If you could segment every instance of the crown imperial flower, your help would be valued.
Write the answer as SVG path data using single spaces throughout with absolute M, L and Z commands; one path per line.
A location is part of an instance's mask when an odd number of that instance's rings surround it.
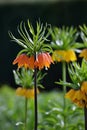
M 18 56 L 17 56 L 15 60 L 14 59 L 13 64 L 18 64 L 18 68 L 25 67 L 25 68 L 29 68 L 30 66 L 29 67 L 30 61 L 29 63 L 29 58 L 26 54 L 22 54 Z
M 54 61 L 62 62 L 63 61 L 69 62 L 72 61 L 76 61 L 77 60 L 75 52 L 72 50 L 55 50 L 53 53 L 52 57 Z
M 44 67 L 49 68 L 51 63 L 53 63 L 53 61 L 50 55 L 48 54 L 50 53 L 39 53 L 37 56 L 36 61 L 34 61 L 34 56 L 29 57 L 25 54 L 22 54 L 16 57 L 16 58 L 13 62 L 13 64 L 18 64 L 18 68 L 25 67 L 25 68 L 34 69 L 34 66 L 36 68 L 43 69 Z
M 13 64 L 19 63 L 18 64 L 18 68 L 24 67 L 26 68 L 33 69 L 37 67 L 37 68 L 42 69 L 45 67 L 49 68 L 51 63 L 53 63 L 52 59 L 49 53 L 52 53 L 53 52 L 51 47 L 50 45 L 45 43 L 47 41 L 48 33 L 46 35 L 47 24 L 44 28 L 43 26 L 44 25 L 37 22 L 37 27 L 35 31 L 33 27 L 30 23 L 28 19 L 28 27 L 27 25 L 28 29 L 28 31 L 25 25 L 25 23 L 21 22 L 19 27 L 18 25 L 18 32 L 21 37 L 20 39 L 15 38 L 11 32 L 9 32 L 9 34 L 13 41 L 17 42 L 18 44 L 24 48 L 20 51 L 18 56 L 17 57 L 13 62 Z
M 87 49 L 83 49 L 79 55 L 79 57 L 82 57 L 87 60 Z
M 81 90 L 86 96 L 87 94 L 87 81 L 84 81 L 81 86 Z
M 74 90 L 74 89 L 72 89 L 69 92 L 67 92 L 65 96 L 67 98 L 69 99 L 78 106 L 80 107 L 86 107 L 87 108 L 87 95 L 86 94 L 85 95 L 82 89 L 79 89 L 79 90 Z M 86 86 L 87 87 L 87 86 Z M 87 88 L 86 89 L 87 89 Z M 85 89 L 84 90 L 85 90 Z
M 58 84 L 63 85 L 65 85 L 71 88 L 65 95 L 65 97 L 69 99 L 74 103 L 80 107 L 86 107 L 87 109 L 87 61 L 84 59 L 83 58 L 81 65 L 76 62 L 73 63 L 68 66 L 68 69 L 69 73 L 72 83 L 64 82 L 62 81 L 58 82 Z
M 16 94 L 19 96 L 23 96 L 27 98 L 34 98 L 34 88 L 30 89 L 29 89 L 18 87 L 16 90 Z M 37 89 L 37 93 L 39 93 L 38 87 Z
M 48 54 L 50 53 L 40 53 L 40 55 L 39 53 L 35 62 L 35 66 L 39 68 L 40 69 L 45 68 L 43 67 L 49 68 L 51 63 L 53 63 L 53 61 L 50 55 Z

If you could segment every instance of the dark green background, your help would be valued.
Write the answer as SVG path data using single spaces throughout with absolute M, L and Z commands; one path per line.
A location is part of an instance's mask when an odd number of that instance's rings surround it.
M 83 24 L 83 23 L 87 24 L 87 2 L 82 2 L 76 1 L 78 2 L 61 2 L 51 3 L 47 3 L 27 4 L 29 3 L 23 4 L 5 5 L 5 4 L 0 6 L 0 84 L 8 84 L 12 86 L 13 87 L 15 87 L 15 85 L 12 70 L 14 67 L 12 64 L 12 62 L 16 56 L 20 48 L 16 43 L 11 42 L 8 34 L 8 30 L 9 30 L 14 33 L 13 34 L 17 36 L 17 26 L 21 21 L 25 21 L 26 22 L 28 18 L 30 20 L 32 24 L 35 24 L 38 19 L 42 20 L 41 21 L 41 22 L 50 24 L 53 26 L 59 26 L 61 27 L 62 25 L 69 26 L 74 25 L 72 26 L 78 27 L 78 26 Z M 47 89 L 52 88 L 57 86 L 54 83 L 54 81 L 59 80 L 57 79 L 61 78 L 61 65 L 52 65 L 50 70 L 48 70 L 48 74 L 45 78 L 43 82 Z

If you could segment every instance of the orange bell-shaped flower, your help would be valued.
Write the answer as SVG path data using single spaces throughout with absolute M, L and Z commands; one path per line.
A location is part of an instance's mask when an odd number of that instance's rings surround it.
M 35 62 L 35 67 L 40 68 L 38 69 L 43 69 L 44 67 L 49 68 L 51 63 L 53 63 L 53 61 L 50 55 L 48 54 L 50 53 L 40 53 L 40 55 L 39 53 Z
M 81 91 L 85 94 L 87 95 L 87 81 L 84 81 L 81 86 Z
M 53 61 L 57 61 L 60 62 L 64 61 L 68 62 L 72 61 L 76 61 L 77 59 L 75 52 L 72 50 L 56 50 L 53 52 L 52 59 L 53 57 Z
M 86 61 L 87 59 L 87 49 L 83 49 L 79 55 L 79 57 L 81 57 L 85 58 Z
M 22 55 L 17 56 L 15 60 L 14 59 L 13 64 L 18 64 L 18 68 L 25 67 L 26 69 L 29 68 L 33 69 L 34 67 L 34 57 L 33 56 L 29 57 L 25 54 L 20 54 Z
M 16 90 L 16 94 L 19 96 L 23 96 L 27 98 L 34 98 L 34 88 L 30 89 L 29 89 L 18 87 Z M 38 87 L 37 89 L 37 95 L 39 92 Z

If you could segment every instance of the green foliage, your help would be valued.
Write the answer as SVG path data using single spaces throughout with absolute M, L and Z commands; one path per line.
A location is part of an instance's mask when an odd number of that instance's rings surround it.
M 15 70 L 13 70 L 14 77 L 16 84 L 21 86 L 22 87 L 29 88 L 33 88 L 34 86 L 34 71 L 30 69 L 28 69 L 28 70 L 22 67 L 19 71 L 19 69 Z M 46 74 L 46 73 L 42 75 L 41 71 L 39 70 L 37 73 L 37 87 L 39 87 L 43 88 L 43 84 L 42 86 L 41 83 L 40 83 L 42 79 L 43 79 Z
M 63 96 L 61 92 L 53 91 L 54 92 L 50 92 L 40 93 L 38 96 L 38 130 L 84 130 L 84 120 L 83 109 L 81 109 L 77 107 L 69 101 L 67 99 L 67 106 L 65 110 L 63 110 Z M 7 86 L 3 86 L 0 90 L 0 130 L 22 130 L 22 124 L 24 121 L 24 115 L 25 99 L 22 97 L 17 96 L 15 95 L 15 91 Z M 34 103 L 33 99 L 29 99 L 28 102 L 28 115 L 26 116 L 30 117 L 28 119 L 28 127 L 27 125 L 28 130 L 33 130 L 34 124 Z M 64 116 L 66 119 L 66 126 L 64 126 Z
M 81 25 L 80 28 L 81 31 L 80 35 L 84 44 L 85 49 L 87 46 L 87 27 L 84 23 L 82 27 Z
M 0 90 L 0 130 L 20 130 L 20 129 L 22 130 L 22 123 L 24 122 L 25 112 L 24 114 L 25 104 L 25 98 L 17 96 L 15 93 L 15 91 L 7 86 L 3 86 Z M 32 130 L 33 130 L 33 124 L 34 118 L 33 109 L 34 111 L 33 104 L 33 99 L 32 99 L 28 101 L 28 115 L 30 118 L 28 120 L 29 124 L 28 128 Z
M 48 52 L 52 52 L 52 49 L 49 44 L 45 42 L 49 41 L 47 39 L 49 35 L 49 33 L 47 31 L 47 23 L 44 27 L 43 24 L 40 23 L 40 21 L 36 23 L 36 28 L 34 29 L 32 25 L 29 21 L 28 19 L 27 24 L 23 23 L 25 22 L 21 22 L 17 29 L 19 34 L 19 37 L 21 38 L 16 38 L 9 30 L 9 36 L 11 37 L 12 41 L 16 42 L 17 43 L 25 49 L 23 49 L 17 54 L 26 53 L 30 56 L 36 54 L 34 53 L 44 52 L 44 51 Z
M 78 37 L 78 33 L 76 28 L 72 27 L 67 27 L 63 26 L 62 28 L 54 27 L 50 29 L 49 30 L 50 33 L 52 38 L 52 44 L 51 44 L 54 49 L 61 50 L 75 49 L 76 51 L 77 48 L 81 48 L 85 46 L 84 45 L 80 43 L 76 42 L 76 41 Z
M 83 81 L 87 81 L 87 62 L 84 58 L 81 63 L 81 66 L 79 63 L 75 62 L 74 62 L 69 65 L 68 64 L 68 69 L 69 75 L 71 79 L 71 83 L 62 81 L 61 79 L 60 82 L 56 82 L 57 84 L 64 85 L 70 87 L 74 89 L 80 89 L 81 85 Z
M 18 71 L 13 70 L 13 72 L 16 84 L 22 86 L 23 87 L 30 88 L 34 86 L 34 81 L 33 74 L 33 70 L 28 70 L 24 68 L 23 67 L 20 71 L 16 70 Z
M 77 107 L 68 100 L 66 100 L 66 108 L 64 109 L 63 99 L 63 95 L 60 91 L 60 93 L 54 92 L 50 93 L 49 92 L 48 96 L 47 96 L 47 93 L 45 93 L 45 97 L 50 97 L 48 101 L 47 105 L 45 109 L 43 109 L 42 114 L 42 120 L 40 120 L 39 126 L 39 130 L 59 130 L 57 129 L 62 130 L 84 130 L 84 124 L 83 120 L 84 122 L 83 110 Z M 64 118 L 66 118 L 66 125 L 64 125 Z
M 78 88 L 80 86 L 82 82 L 87 80 L 87 61 L 84 59 L 83 58 L 81 65 L 79 63 L 75 62 L 71 64 L 68 68 L 70 77 L 73 83 L 78 85 Z

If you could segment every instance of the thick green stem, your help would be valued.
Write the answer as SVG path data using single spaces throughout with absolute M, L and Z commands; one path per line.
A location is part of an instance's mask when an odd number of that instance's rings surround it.
M 25 98 L 25 121 L 24 126 L 24 130 L 27 130 L 27 108 L 28 100 L 29 99 Z
M 84 111 L 85 122 L 85 130 L 87 130 L 87 108 L 85 106 Z
M 34 101 L 35 113 L 35 123 L 34 130 L 37 130 L 38 119 L 38 115 L 37 112 L 38 114 L 37 107 L 37 70 L 38 69 L 34 68 Z M 36 59 L 36 53 L 35 55 L 35 61 Z
M 66 62 L 63 62 L 62 65 L 62 78 L 65 83 L 66 81 Z M 64 84 L 63 89 L 63 99 L 64 109 L 65 111 L 66 105 L 65 95 L 66 93 L 66 86 Z M 66 118 L 64 114 L 64 127 L 66 124 Z

